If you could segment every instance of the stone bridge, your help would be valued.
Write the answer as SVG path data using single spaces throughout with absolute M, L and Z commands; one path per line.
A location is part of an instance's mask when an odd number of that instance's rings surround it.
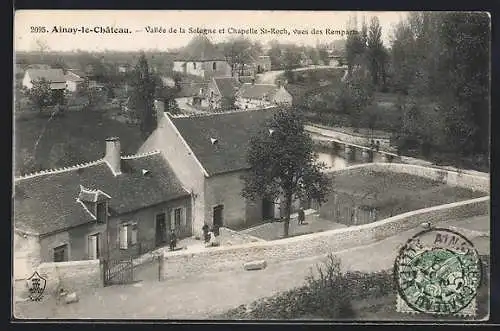
M 361 144 L 345 140 L 356 140 L 354 139 L 349 139 L 349 135 L 311 125 L 305 125 L 305 131 L 309 133 L 315 144 L 315 146 L 320 147 L 330 152 L 343 158 L 348 162 L 361 162 L 365 163 L 372 162 L 401 162 L 401 156 L 389 150 L 388 138 L 384 137 L 380 139 L 386 140 L 385 143 L 381 144 L 379 150 L 369 146 L 369 138 L 365 137 L 357 140 L 366 141 L 366 145 Z M 346 136 L 348 139 L 342 139 L 338 136 Z

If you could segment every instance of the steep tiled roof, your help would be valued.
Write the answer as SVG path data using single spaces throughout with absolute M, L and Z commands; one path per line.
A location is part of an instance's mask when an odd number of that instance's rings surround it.
M 190 147 L 195 155 L 209 175 L 214 175 L 248 168 L 247 157 L 247 152 L 250 140 L 273 116 L 275 112 L 275 108 L 262 109 L 247 111 L 241 111 L 230 113 L 221 113 L 203 116 L 171 118 L 172 121 L 183 138 Z M 211 139 L 218 140 L 213 144 Z
M 84 79 L 80 76 L 75 73 L 69 71 L 65 76 L 66 81 L 80 82 L 84 82 Z
M 224 77 L 222 78 L 213 78 L 222 96 L 230 98 L 235 96 L 235 94 L 238 90 L 241 85 L 241 83 L 234 78 L 232 77 Z
M 271 97 L 275 94 L 278 89 L 277 85 L 267 84 L 243 84 L 237 94 L 239 97 L 251 99 L 260 99 L 264 97 Z
M 66 81 L 64 73 L 62 69 L 28 69 L 27 72 L 28 73 L 30 78 L 34 81 L 44 79 L 50 82 L 64 82 Z
M 193 38 L 189 43 L 175 58 L 176 61 L 204 61 L 219 60 L 224 61 L 225 57 L 210 41 L 205 35 L 200 35 Z
M 109 206 L 111 215 L 118 215 L 189 195 L 183 187 L 169 166 L 159 153 L 142 156 L 122 158 L 122 174 L 115 177 L 108 166 L 103 160 L 87 166 L 58 171 L 16 179 L 14 191 L 14 218 L 16 228 L 41 234 L 46 234 L 91 222 L 96 218 L 83 206 L 88 204 L 81 202 L 76 198 L 86 198 L 86 202 L 91 202 L 94 198 L 90 191 L 97 190 L 100 195 L 110 195 Z M 147 174 L 143 174 L 142 169 L 150 170 Z

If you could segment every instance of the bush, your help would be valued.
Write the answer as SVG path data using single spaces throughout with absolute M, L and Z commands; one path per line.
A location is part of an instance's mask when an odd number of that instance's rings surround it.
M 394 293 L 393 274 L 389 271 L 370 273 L 353 272 L 341 273 L 340 266 L 340 259 L 330 254 L 324 264 L 317 267 L 316 274 L 312 273 L 306 279 L 306 285 L 281 293 L 272 297 L 258 300 L 247 306 L 242 305 L 227 312 L 221 317 L 227 319 L 297 319 L 307 317 L 327 319 L 353 319 L 357 316 L 352 305 L 352 300 L 357 300 L 369 297 L 379 297 Z

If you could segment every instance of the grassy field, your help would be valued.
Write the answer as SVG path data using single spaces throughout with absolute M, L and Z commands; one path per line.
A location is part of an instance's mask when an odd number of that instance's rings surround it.
M 382 219 L 414 210 L 480 197 L 488 194 L 462 188 L 454 187 L 425 178 L 404 174 L 375 172 L 364 169 L 356 169 L 348 172 L 342 171 L 332 175 L 334 189 L 330 194 L 327 202 L 320 207 L 320 218 L 331 219 L 336 206 L 335 196 L 337 193 L 337 198 L 343 197 L 341 203 L 361 206 L 366 205 L 377 209 L 377 218 Z M 343 221 L 332 219 L 341 223 Z
M 117 135 L 121 140 L 122 154 L 134 154 L 143 142 L 138 126 L 128 125 L 108 118 L 104 112 L 94 111 L 92 112 L 69 112 L 60 117 L 56 117 L 49 121 L 49 117 L 36 116 L 23 120 L 16 120 L 14 129 L 15 169 L 17 174 L 29 172 L 34 170 L 27 167 L 26 160 L 34 157 L 35 163 L 32 167 L 40 169 L 47 169 L 73 165 L 78 163 L 92 161 L 103 157 L 105 150 L 105 138 Z M 36 140 L 42 135 L 35 154 L 34 148 Z M 45 125 L 46 129 L 43 134 Z

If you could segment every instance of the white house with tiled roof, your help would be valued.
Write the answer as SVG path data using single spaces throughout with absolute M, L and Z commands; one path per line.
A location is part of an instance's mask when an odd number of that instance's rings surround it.
M 247 153 L 251 138 L 262 130 L 266 130 L 266 125 L 273 117 L 276 111 L 275 107 L 249 111 L 242 110 L 224 113 L 213 113 L 196 116 L 171 116 L 166 113 L 160 118 L 158 127 L 139 149 L 140 153 L 156 150 L 160 150 L 162 156 L 167 159 L 184 187 L 193 193 L 193 233 L 200 235 L 203 225 L 235 228 L 248 227 L 265 219 L 279 218 L 282 205 L 277 201 L 271 201 L 264 198 L 257 201 L 248 200 L 242 197 L 243 182 L 241 178 L 248 170 Z
M 215 47 L 205 35 L 200 35 L 193 38 L 189 44 L 174 58 L 173 71 L 185 74 L 193 75 L 205 78 L 216 77 L 224 77 L 231 76 L 231 67 L 228 63 L 223 53 Z
M 293 100 L 292 96 L 283 86 L 279 86 L 272 84 L 257 84 L 247 83 L 242 85 L 236 94 L 236 102 L 239 108 L 244 109 L 253 109 L 266 106 L 275 105 L 291 105 Z
M 47 69 L 33 69 L 29 68 L 31 69 L 26 70 L 22 83 L 23 87 L 30 89 L 33 87 L 33 83 L 37 81 L 44 80 L 48 81 L 52 90 L 66 90 L 66 78 L 63 70 L 51 68 Z
M 116 138 L 106 139 L 106 154 L 102 159 L 89 163 L 61 169 L 47 170 L 14 179 L 13 217 L 14 223 L 14 271 L 16 279 L 23 279 L 30 276 L 37 265 L 43 262 L 56 262 L 137 256 L 167 243 L 170 231 L 174 230 L 179 238 L 191 236 L 191 193 L 184 188 L 168 163 L 157 151 L 129 156 L 120 156 L 120 141 Z

